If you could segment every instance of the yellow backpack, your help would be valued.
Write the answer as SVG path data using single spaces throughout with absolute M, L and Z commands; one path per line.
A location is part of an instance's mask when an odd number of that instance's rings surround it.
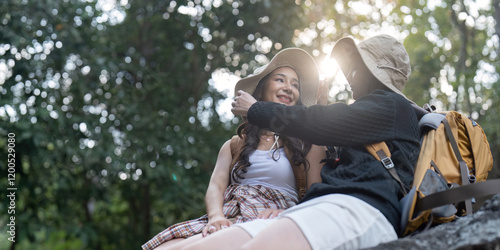
M 411 189 L 408 193 L 401 184 L 402 190 L 406 195 L 400 201 L 402 208 L 402 215 L 399 236 L 405 236 L 417 231 L 425 230 L 432 225 L 449 222 L 460 216 L 473 213 L 473 205 L 475 198 L 493 194 L 500 193 L 500 179 L 486 181 L 489 172 L 492 168 L 493 160 L 490 148 L 484 130 L 473 120 L 453 110 L 440 113 L 426 113 L 419 121 L 422 138 L 419 156 L 415 166 L 414 179 Z M 384 165 L 394 179 L 401 183 L 390 158 L 390 153 L 385 142 L 366 145 L 367 150 Z

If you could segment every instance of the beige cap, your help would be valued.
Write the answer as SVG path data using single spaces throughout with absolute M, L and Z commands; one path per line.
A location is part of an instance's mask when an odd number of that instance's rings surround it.
M 341 38 L 335 45 L 332 50 L 332 55 L 338 62 L 344 74 L 348 73 L 353 62 L 356 63 L 361 60 L 375 77 L 383 84 L 391 90 L 405 97 L 411 102 L 402 92 L 411 72 L 410 59 L 403 45 L 394 38 L 388 35 L 379 35 L 363 41 L 356 45 L 355 41 L 350 37 Z

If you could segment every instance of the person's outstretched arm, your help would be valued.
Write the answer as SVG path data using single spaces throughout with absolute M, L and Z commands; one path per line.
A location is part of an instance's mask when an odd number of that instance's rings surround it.
M 227 140 L 221 148 L 207 189 L 205 197 L 205 202 L 208 218 L 208 222 L 206 226 L 202 231 L 202 235 L 205 236 L 209 233 L 212 233 L 221 229 L 221 227 L 228 227 L 233 223 L 224 217 L 223 211 L 224 193 L 229 184 L 230 169 L 232 158 L 230 147 L 230 140 Z M 209 230 L 212 225 L 216 229 Z
M 402 121 L 416 122 L 415 111 L 404 97 L 394 93 L 385 91 L 376 91 L 358 100 L 352 104 L 335 103 L 327 106 L 321 105 L 314 105 L 309 107 L 301 106 L 287 106 L 277 103 L 248 100 L 246 94 L 240 94 L 233 104 L 233 113 L 242 115 L 246 114 L 247 119 L 251 124 L 293 137 L 299 138 L 317 145 L 356 146 L 382 141 L 394 140 L 398 123 Z M 413 141 L 412 135 L 406 135 L 399 133 L 399 139 Z

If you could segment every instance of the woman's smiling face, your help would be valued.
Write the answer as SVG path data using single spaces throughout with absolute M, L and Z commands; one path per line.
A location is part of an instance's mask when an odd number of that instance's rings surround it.
M 296 105 L 300 98 L 300 85 L 299 78 L 296 72 L 292 68 L 288 67 L 280 67 L 271 72 L 265 83 L 262 93 L 261 100 L 264 101 L 270 101 L 283 104 L 290 106 Z

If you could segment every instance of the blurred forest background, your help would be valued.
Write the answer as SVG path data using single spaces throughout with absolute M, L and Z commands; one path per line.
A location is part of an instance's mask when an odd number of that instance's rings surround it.
M 240 120 L 227 113 L 235 82 L 271 58 L 280 49 L 293 46 L 307 49 L 322 66 L 336 40 L 349 34 L 360 40 L 381 33 L 389 33 L 404 41 L 412 62 L 412 73 L 405 93 L 419 105 L 430 103 L 442 110 L 457 110 L 476 119 L 487 133 L 495 163 L 490 178 L 499 178 L 500 137 L 499 58 L 500 13 L 499 0 L 371 0 L 345 1 L 205 0 L 183 1 L 163 0 L 1 0 L 0 5 L 0 170 L 1 201 L 0 206 L 0 249 L 135 249 L 167 226 L 180 221 L 200 217 L 204 212 L 204 193 L 220 146 L 233 135 Z M 9 133 L 15 133 L 16 179 L 16 243 L 7 242 L 8 205 L 7 191 L 7 142 Z M 326 66 L 321 73 L 329 80 L 335 78 L 329 96 L 331 102 L 351 102 L 348 89 L 341 77 L 333 77 L 337 69 Z

